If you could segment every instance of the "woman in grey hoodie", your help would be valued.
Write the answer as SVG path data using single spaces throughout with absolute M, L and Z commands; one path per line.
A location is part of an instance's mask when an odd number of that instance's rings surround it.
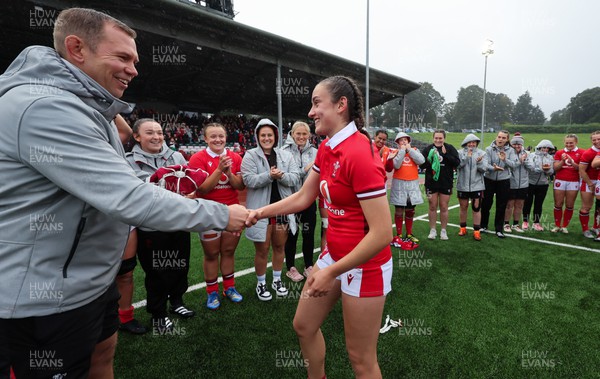
M 316 202 L 313 202 L 309 207 L 295 215 L 300 230 L 296 233 L 292 233 L 289 229 L 287 240 L 285 246 L 285 255 L 287 272 L 286 276 L 295 282 L 301 281 L 310 274 L 313 264 L 314 237 L 316 225 Z M 300 168 L 300 182 L 294 190 L 295 193 L 299 190 L 311 169 L 317 154 L 317 150 L 310 142 L 311 131 L 308 124 L 304 122 L 298 121 L 294 123 L 282 150 L 290 152 L 294 159 L 295 164 Z M 295 258 L 298 235 L 302 233 L 302 249 L 304 264 L 304 271 L 302 275 L 295 266 Z
M 490 211 L 494 200 L 494 195 L 496 195 L 496 206 L 494 224 L 496 235 L 500 238 L 505 238 L 503 232 L 503 228 L 505 209 L 509 198 L 510 186 L 510 170 L 514 168 L 516 163 L 517 158 L 514 150 L 509 144 L 509 131 L 502 130 L 498 133 L 496 138 L 489 147 L 486 148 L 486 155 L 488 164 L 484 179 L 485 186 L 484 197 L 482 204 L 482 229 L 487 229 L 490 215 Z
M 515 166 L 511 171 L 509 200 L 505 211 L 504 232 L 510 233 L 513 231 L 523 233 L 524 231 L 520 226 L 520 221 L 525 200 L 527 196 L 529 184 L 529 173 L 534 169 L 528 153 L 523 147 L 524 141 L 521 136 L 516 136 L 511 139 L 511 144 L 515 150 L 517 158 Z M 513 220 L 513 226 L 510 225 L 510 218 L 512 214 Z
M 475 134 L 470 134 L 465 137 L 461 144 L 462 149 L 458 151 L 460 162 L 457 168 L 457 196 L 459 200 L 460 210 L 459 216 L 460 222 L 459 236 L 467 236 L 467 215 L 469 200 L 471 200 L 474 233 L 473 236 L 475 240 L 480 241 L 481 204 L 485 188 L 484 181 L 484 175 L 487 165 L 487 160 L 485 152 L 477 147 L 480 140 Z
M 255 135 L 258 146 L 246 152 L 242 161 L 241 169 L 243 180 L 247 188 L 247 207 L 254 209 L 276 202 L 291 195 L 300 182 L 300 169 L 289 152 L 276 148 L 278 139 L 278 128 L 270 119 L 260 119 L 255 129 Z M 273 280 L 272 287 L 277 296 L 286 296 L 288 292 L 281 279 L 281 275 L 284 257 L 284 248 L 288 232 L 288 226 L 295 234 L 296 230 L 295 215 L 291 215 L 278 215 L 272 218 L 258 221 L 255 225 L 246 229 L 246 237 L 254 243 L 256 251 L 255 260 L 255 269 L 258 281 L 256 291 L 259 300 L 268 301 L 272 299 L 272 294 L 267 290 L 266 279 L 267 262 L 270 247 L 272 247 Z
M 532 206 L 533 204 L 533 230 L 540 231 L 544 230 L 540 222 L 543 203 L 548 191 L 549 183 L 549 178 L 554 172 L 553 167 L 554 157 L 548 153 L 554 146 L 549 140 L 545 139 L 539 142 L 535 149 L 535 153 L 531 155 L 531 160 L 533 168 L 529 175 L 529 182 L 528 193 L 523 210 L 523 221 L 522 230 L 529 230 L 529 218 Z

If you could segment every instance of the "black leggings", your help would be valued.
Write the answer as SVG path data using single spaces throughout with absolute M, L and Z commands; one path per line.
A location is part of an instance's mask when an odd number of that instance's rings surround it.
M 481 224 L 481 228 L 488 228 L 490 212 L 494 199 L 494 193 L 496 196 L 496 209 L 494 222 L 495 231 L 500 233 L 503 229 L 505 210 L 509 198 L 510 186 L 510 179 L 495 181 L 485 178 L 484 177 L 485 184 L 484 199 L 483 197 L 481 215 L 482 213 Z
M 313 259 L 316 223 L 316 204 L 314 201 L 309 207 L 295 215 L 298 225 L 298 231 L 294 235 L 288 228 L 288 237 L 285 246 L 285 250 L 286 266 L 288 270 L 295 266 L 294 262 L 295 258 L 297 241 L 299 234 L 302 233 L 302 250 L 305 267 L 309 267 L 313 265 Z
M 549 185 L 533 185 L 529 184 L 527 197 L 524 204 L 523 213 L 523 221 L 528 221 L 532 206 L 533 204 L 533 223 L 539 223 L 540 221 L 543 204 L 548 191 Z
M 147 305 L 146 309 L 154 317 L 165 317 L 167 313 L 166 307 L 168 299 L 174 309 L 183 304 L 183 296 L 188 288 L 188 277 L 190 254 L 190 232 L 146 232 L 138 229 L 138 239 L 137 256 L 145 273 L 145 285 L 147 293 Z

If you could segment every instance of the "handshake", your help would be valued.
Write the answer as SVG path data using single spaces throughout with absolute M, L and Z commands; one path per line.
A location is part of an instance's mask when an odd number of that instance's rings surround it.
M 226 230 L 235 234 L 240 234 L 244 227 L 250 227 L 256 224 L 261 217 L 262 213 L 260 210 L 250 210 L 243 206 L 238 204 L 228 205 L 229 213 L 229 220 L 227 225 Z

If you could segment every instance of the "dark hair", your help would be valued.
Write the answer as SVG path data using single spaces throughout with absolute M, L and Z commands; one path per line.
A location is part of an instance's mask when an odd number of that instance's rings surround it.
M 104 27 L 107 23 L 121 30 L 134 39 L 136 38 L 136 32 L 124 23 L 104 13 L 92 9 L 82 8 L 72 8 L 61 11 L 56 20 L 53 32 L 54 49 L 64 58 L 66 57 L 66 51 L 64 46 L 65 38 L 69 35 L 76 35 L 85 41 L 89 46 L 92 52 L 95 52 L 98 45 L 104 37 Z
M 337 103 L 342 97 L 346 98 L 348 103 L 347 105 L 349 117 L 349 121 L 352 120 L 355 124 L 360 133 L 361 133 L 367 137 L 368 141 L 372 141 L 370 135 L 365 128 L 365 115 L 363 103 L 363 96 L 355 81 L 349 77 L 343 76 L 331 76 L 319 82 L 328 88 L 332 103 Z M 372 146 L 370 143 L 371 151 L 373 152 Z
M 437 134 L 438 133 L 443 134 L 444 138 L 446 138 L 446 131 L 442 129 L 436 129 L 435 131 L 434 129 L 433 135 Z
M 376 136 L 383 133 L 384 135 L 385 133 L 386 137 L 390 137 L 389 136 L 386 130 L 382 129 L 380 129 L 375 132 L 375 136 Z
M 152 122 L 156 123 L 160 125 L 155 119 L 151 118 L 141 118 L 136 121 L 132 127 L 132 132 L 136 134 L 140 133 L 139 132 L 139 128 L 141 127 L 141 125 L 147 122 Z

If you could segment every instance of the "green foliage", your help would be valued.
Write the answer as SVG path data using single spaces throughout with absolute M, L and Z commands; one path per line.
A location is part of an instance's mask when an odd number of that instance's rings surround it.
M 592 123 L 588 124 L 582 124 L 560 125 L 514 125 L 506 124 L 502 127 L 511 132 L 515 132 L 519 131 L 522 133 L 557 133 L 566 134 L 573 133 L 586 134 L 591 133 L 600 129 L 600 123 Z
M 517 99 L 517 102 L 514 107 L 513 115 L 513 119 L 515 124 L 533 124 L 531 125 L 539 124 L 543 124 L 545 121 L 545 116 L 543 112 L 538 105 L 534 106 L 532 104 L 532 99 L 528 91 L 527 91 Z
M 572 122 L 577 123 L 587 123 L 600 122 L 600 87 L 594 87 L 596 88 L 587 89 L 573 97 L 567 108 L 567 112 L 570 116 Z

